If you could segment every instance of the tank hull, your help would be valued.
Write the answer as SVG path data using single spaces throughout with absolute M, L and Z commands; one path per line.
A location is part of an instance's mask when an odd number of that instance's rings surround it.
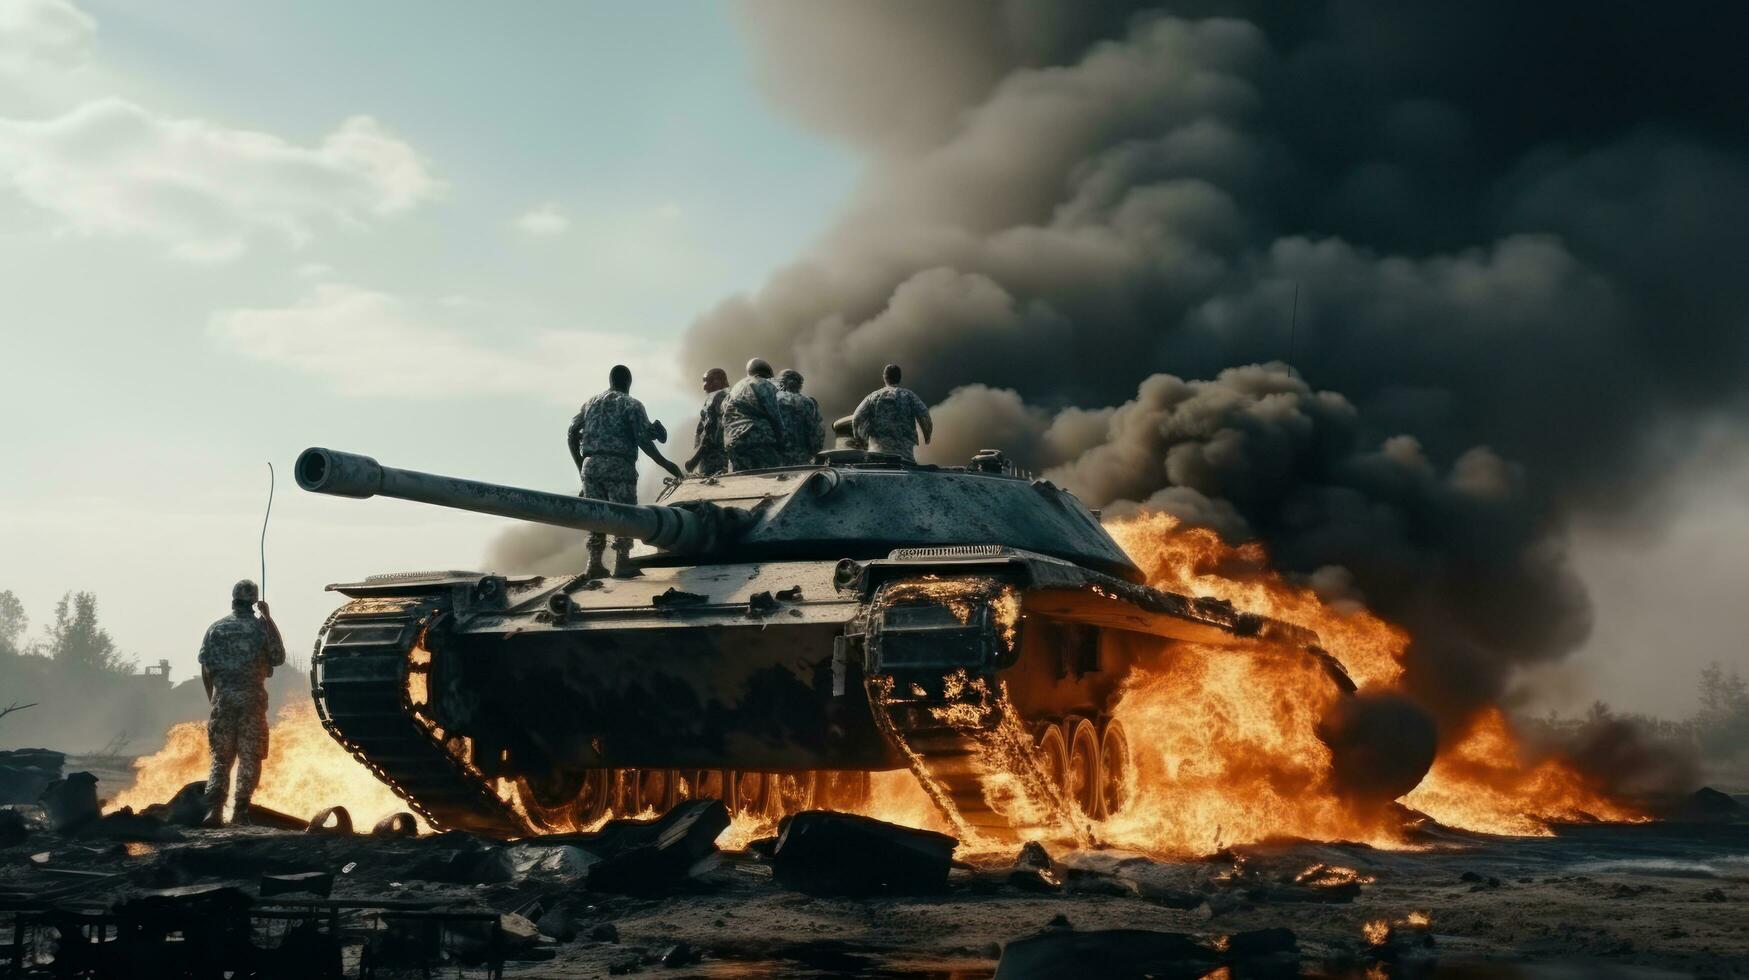
M 313 692 L 332 733 L 433 823 L 507 836 L 577 827 L 611 806 L 638 809 L 640 787 L 660 773 L 658 795 L 709 793 L 753 773 L 768 782 L 785 773 L 807 799 L 834 774 L 910 768 L 960 829 L 1001 836 L 1115 805 L 1096 796 L 1118 777 L 1088 759 L 1123 738 L 1109 717 L 1125 676 L 1137 665 L 1215 650 L 1309 657 L 1327 669 L 1332 688 L 1352 693 L 1345 675 L 1293 627 L 1128 583 L 1055 559 L 997 548 L 966 548 L 861 562 L 777 562 L 658 568 L 630 580 L 509 579 L 472 573 L 377 579 L 336 588 L 352 597 L 323 630 L 312 665 Z M 1003 798 L 991 779 L 1031 787 L 1024 799 Z M 1082 765 L 1079 784 L 1061 770 Z

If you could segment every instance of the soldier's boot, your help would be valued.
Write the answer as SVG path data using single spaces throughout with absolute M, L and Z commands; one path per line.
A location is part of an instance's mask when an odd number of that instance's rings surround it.
M 583 576 L 588 579 L 599 579 L 607 576 L 609 572 L 603 561 L 604 545 L 591 543 L 588 548 L 588 562 Z
M 643 573 L 630 560 L 631 543 L 626 540 L 623 546 L 616 540 L 615 551 L 615 559 L 613 571 L 613 577 L 622 579 L 640 577 Z
M 233 811 L 231 825 L 243 827 L 255 826 L 255 821 L 250 811 L 251 801 L 240 797 L 236 802 Z

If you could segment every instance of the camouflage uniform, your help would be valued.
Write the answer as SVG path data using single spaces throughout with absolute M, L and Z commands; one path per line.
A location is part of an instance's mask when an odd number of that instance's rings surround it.
M 695 436 L 695 446 L 699 448 L 694 473 L 701 476 L 710 476 L 724 472 L 727 468 L 727 460 L 724 445 L 724 404 L 729 392 L 729 388 L 721 388 L 707 394 L 700 411 Z
M 824 439 L 822 418 L 816 399 L 800 392 L 780 390 L 777 395 L 779 408 L 783 418 L 784 428 L 781 446 L 781 457 L 784 465 L 808 465 L 823 447 Z
M 210 811 L 216 812 L 225 802 L 232 763 L 237 766 L 236 814 L 245 813 L 257 786 L 268 747 L 266 680 L 271 667 L 284 664 L 285 652 L 281 638 L 245 606 L 234 606 L 232 613 L 212 624 L 207 630 L 199 654 L 199 664 L 209 673 L 212 683 L 212 705 L 208 728 L 211 765 L 204 798 Z
M 855 437 L 864 441 L 869 451 L 898 455 L 908 462 L 914 462 L 914 450 L 917 443 L 918 426 L 931 424 L 928 406 L 911 390 L 895 385 L 888 385 L 871 393 L 860 403 L 853 416 L 853 430 Z
M 626 393 L 611 388 L 591 398 L 582 407 L 572 423 L 576 453 L 581 459 L 582 496 L 619 503 L 637 504 L 636 458 L 641 445 L 652 438 L 652 426 L 642 402 Z M 606 535 L 600 532 L 588 532 L 587 546 L 591 555 L 600 555 L 606 543 Z M 634 542 L 630 537 L 616 537 L 612 546 L 623 558 Z
M 725 448 L 730 470 L 735 471 L 776 467 L 782 465 L 780 449 L 784 431 L 784 425 L 777 397 L 777 387 L 771 379 L 748 375 L 731 388 L 723 406 Z

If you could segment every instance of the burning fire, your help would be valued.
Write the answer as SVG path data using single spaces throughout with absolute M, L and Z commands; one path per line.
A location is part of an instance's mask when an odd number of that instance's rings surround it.
M 312 702 L 298 701 L 282 707 L 270 728 L 268 756 L 263 765 L 261 782 L 253 798 L 254 803 L 307 820 L 329 805 L 346 805 L 356 824 L 367 828 L 386 815 L 408 809 L 407 805 L 335 741 L 320 724 Z M 187 783 L 207 779 L 211 761 L 205 722 L 182 722 L 170 728 L 164 748 L 134 761 L 135 782 L 112 802 L 112 807 L 133 806 L 136 810 L 168 800 Z M 428 829 L 421 819 L 420 830 Z
M 1099 830 L 1102 838 L 1131 847 L 1193 853 L 1272 836 L 1361 840 L 1381 846 L 1402 846 L 1402 827 L 1386 813 L 1359 813 L 1330 786 L 1330 752 L 1315 732 L 1321 715 L 1337 695 L 1323 674 L 1309 663 L 1236 655 L 1230 651 L 1179 648 L 1165 668 L 1135 672 L 1113 714 L 1128 730 L 1139 798 Z M 1290 583 L 1268 568 L 1266 555 L 1256 543 L 1230 548 L 1211 531 L 1182 527 L 1168 514 L 1145 514 L 1108 527 L 1156 587 L 1193 596 L 1208 596 L 1312 630 L 1361 689 L 1393 691 L 1401 680 L 1408 634 L 1368 612 L 1323 600 L 1312 590 Z M 1548 758 L 1527 767 L 1504 713 L 1492 708 L 1474 720 L 1471 731 L 1439 755 L 1430 774 L 1402 802 L 1450 826 L 1484 832 L 1547 835 L 1549 821 L 1581 819 L 1630 820 L 1638 814 L 1606 798 L 1564 759 Z
M 1407 805 L 1445 824 L 1488 833 L 1524 836 L 1549 836 L 1548 822 L 1631 821 L 1644 819 L 1643 815 L 1596 792 L 1577 771 L 1559 759 L 1547 759 L 1525 768 L 1520 759 L 1521 753 L 1502 711 L 1490 709 L 1477 717 L 1467 735 L 1436 759 L 1433 769 L 1417 788 L 1403 799 Z

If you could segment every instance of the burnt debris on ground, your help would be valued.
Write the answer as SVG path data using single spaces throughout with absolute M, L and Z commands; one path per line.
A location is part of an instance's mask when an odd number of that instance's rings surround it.
M 371 826 L 331 818 L 317 823 L 279 814 L 242 827 L 203 829 L 188 788 L 164 805 L 92 815 L 82 781 L 69 773 L 46 804 L 0 808 L 0 963 L 57 961 L 92 976 L 136 976 L 142 964 L 168 971 L 189 968 L 187 958 L 266 976 L 352 976 L 402 967 L 531 976 L 598 976 L 679 970 L 770 975 L 1053 976 L 1074 965 L 1099 961 L 1108 975 L 1199 976 L 1224 968 L 1236 976 L 1290 976 L 1309 972 L 1415 976 L 1436 963 L 1620 964 L 1712 973 L 1749 970 L 1749 941 L 1739 926 L 1749 895 L 1749 828 L 1731 797 L 1698 796 L 1688 823 L 1566 826 L 1551 838 L 1509 839 L 1443 832 L 1428 835 L 1424 851 L 1383 851 L 1360 845 L 1285 841 L 1233 847 L 1203 859 L 1170 861 L 1135 853 L 1030 843 L 968 863 L 954 862 L 955 839 L 864 818 L 816 811 L 794 815 L 757 847 L 723 853 L 715 843 L 730 821 L 719 801 L 683 801 L 655 820 L 612 820 L 594 832 L 502 841 L 454 831 L 413 836 L 411 816 Z

